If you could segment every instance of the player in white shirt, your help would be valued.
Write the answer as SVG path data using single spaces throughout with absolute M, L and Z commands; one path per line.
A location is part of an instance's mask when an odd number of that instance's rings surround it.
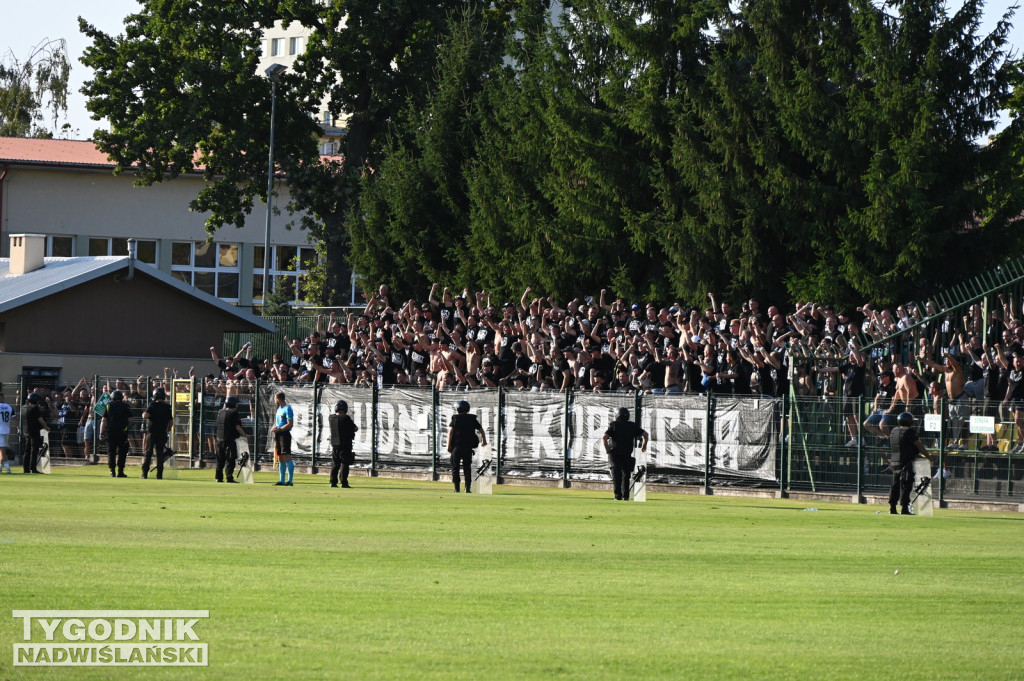
M 0 394 L 0 465 L 4 473 L 11 474 L 10 464 L 7 455 L 8 440 L 10 433 L 10 425 L 13 418 L 13 408 L 5 402 L 2 394 Z

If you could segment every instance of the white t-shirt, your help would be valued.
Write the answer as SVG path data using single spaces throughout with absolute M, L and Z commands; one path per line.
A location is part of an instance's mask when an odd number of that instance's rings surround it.
M 5 403 L 0 403 L 0 434 L 10 434 L 10 426 L 13 416 L 13 410 L 11 406 Z

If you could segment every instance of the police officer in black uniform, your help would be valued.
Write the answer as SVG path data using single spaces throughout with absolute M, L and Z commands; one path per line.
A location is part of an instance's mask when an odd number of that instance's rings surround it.
M 602 442 L 610 457 L 611 469 L 615 500 L 629 500 L 632 472 L 636 462 L 632 455 L 637 439 L 641 439 L 641 451 L 646 451 L 649 437 L 647 432 L 638 425 L 630 420 L 630 410 L 622 406 L 618 411 L 617 419 L 611 424 L 602 437 Z
M 457 413 L 452 418 L 448 435 L 447 448 L 451 455 L 452 477 L 456 494 L 460 491 L 460 466 L 465 476 L 466 482 L 465 489 L 466 493 L 471 493 L 472 471 L 472 458 L 474 449 L 478 446 L 486 445 L 486 436 L 476 414 L 469 414 L 470 404 L 464 400 L 459 400 L 456 405 Z
M 128 432 L 131 419 L 131 409 L 125 401 L 123 391 L 115 390 L 112 394 L 101 421 L 100 437 L 107 440 L 108 461 L 111 477 L 126 478 L 124 470 L 129 449 Z
M 348 405 L 343 399 L 336 403 L 335 413 L 329 417 L 329 424 L 331 440 L 333 465 L 331 471 L 331 487 L 338 487 L 340 473 L 341 488 L 351 488 L 348 480 L 350 465 L 354 463 L 353 443 L 358 427 L 348 414 Z
M 241 423 L 241 418 L 237 411 L 238 399 L 232 395 L 226 399 L 223 410 L 218 411 L 216 437 L 218 443 L 216 477 L 217 482 L 225 482 L 225 474 L 227 483 L 236 483 L 233 477 L 234 469 L 237 457 L 237 448 L 236 441 L 239 436 L 245 437 L 246 433 Z
M 910 495 L 915 479 L 913 466 L 914 460 L 920 456 L 927 458 L 929 453 L 919 439 L 914 426 L 914 416 L 908 412 L 903 412 L 897 418 L 897 426 L 890 432 L 890 464 L 893 476 L 889 498 L 890 514 L 897 514 L 897 501 L 900 505 L 900 515 L 910 515 Z
M 25 416 L 26 449 L 23 458 L 23 473 L 28 474 L 36 474 L 41 473 L 37 469 L 43 443 L 42 432 L 46 427 L 46 423 L 43 417 L 41 407 L 42 397 L 38 394 L 33 392 L 27 396 L 28 404 L 28 409 Z
M 165 451 L 172 419 L 172 414 L 170 406 L 166 401 L 166 391 L 161 387 L 155 389 L 152 401 L 142 416 L 148 423 L 148 434 L 146 439 L 145 454 L 141 478 L 146 479 L 151 466 L 154 450 L 156 453 L 156 463 L 157 479 L 162 479 L 163 475 L 165 458 Z

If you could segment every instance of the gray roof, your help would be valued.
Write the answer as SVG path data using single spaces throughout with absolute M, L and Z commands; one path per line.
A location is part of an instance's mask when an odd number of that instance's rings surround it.
M 128 269 L 130 259 L 126 256 L 89 256 L 68 258 L 44 258 L 44 267 L 21 275 L 11 275 L 10 270 L 10 258 L 0 258 L 0 313 L 6 312 L 105 275 Z M 182 282 L 157 268 L 135 260 L 136 276 L 143 274 L 250 324 L 258 326 L 269 332 L 276 332 L 276 326 L 272 323 Z

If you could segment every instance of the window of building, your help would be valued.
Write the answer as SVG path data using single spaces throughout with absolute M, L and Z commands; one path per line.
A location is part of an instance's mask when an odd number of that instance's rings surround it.
M 91 237 L 88 241 L 88 256 L 124 256 L 128 255 L 127 238 L 99 238 Z M 138 261 L 156 266 L 158 253 L 158 243 L 153 240 L 136 240 Z M 51 237 L 55 239 L 63 239 L 66 237 Z M 70 244 L 66 247 L 70 250 Z M 70 236 L 65 238 L 70 240 Z
M 302 305 L 308 298 L 308 294 L 303 289 L 304 276 L 316 262 L 316 251 L 313 247 L 272 246 L 270 256 L 270 281 L 273 287 L 284 286 L 290 300 L 295 304 Z M 254 302 L 258 304 L 262 301 L 264 251 L 263 246 L 255 246 L 253 273 L 254 271 L 252 294 Z
M 239 243 L 173 242 L 172 247 L 172 276 L 185 283 L 227 302 L 237 302 L 239 297 Z
M 74 241 L 72 237 L 48 236 L 47 253 L 48 257 L 73 257 L 73 245 Z
M 270 41 L 270 56 L 274 57 L 279 56 L 282 52 L 283 42 L 283 38 L 271 38 Z
M 157 264 L 157 241 L 137 241 L 137 256 L 139 261 L 156 266 Z
M 297 37 L 290 37 L 289 40 L 289 55 L 295 55 L 299 52 L 301 45 L 301 38 Z

